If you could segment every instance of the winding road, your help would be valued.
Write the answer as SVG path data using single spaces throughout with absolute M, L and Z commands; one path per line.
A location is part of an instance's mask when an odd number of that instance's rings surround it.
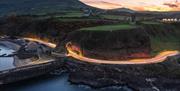
M 68 53 L 66 56 L 68 57 L 72 57 L 81 61 L 92 63 L 103 64 L 150 64 L 164 62 L 168 57 L 173 56 L 180 54 L 180 52 L 178 51 L 164 51 L 160 53 L 156 56 L 152 58 L 140 59 L 124 60 L 125 61 L 121 60 L 105 60 L 97 59 L 89 58 L 79 54 L 76 53 L 78 52 L 72 51 L 74 50 L 70 47 L 66 45 L 66 46 Z M 46 45 L 52 48 L 55 48 L 56 46 L 57 45 L 52 43 L 46 42 L 38 39 L 28 38 L 24 38 L 32 41 L 35 41 Z M 58 53 L 55 54 L 58 55 Z M 61 56 L 63 55 L 61 54 L 60 54 Z
M 92 63 L 105 64 L 148 64 L 159 63 L 164 61 L 170 56 L 174 56 L 179 54 L 179 52 L 177 51 L 166 51 L 162 52 L 155 57 L 151 58 L 143 59 L 135 59 L 123 61 L 123 60 L 116 61 L 118 60 L 114 61 L 116 60 L 106 60 L 96 59 L 85 57 L 81 55 L 79 55 L 75 52 L 69 47 L 67 47 L 68 54 L 67 55 L 67 56 L 72 57 L 81 61 Z

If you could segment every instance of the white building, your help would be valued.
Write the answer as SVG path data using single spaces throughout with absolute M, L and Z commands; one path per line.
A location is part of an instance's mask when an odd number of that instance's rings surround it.
M 160 21 L 165 22 L 180 22 L 180 18 L 164 18 Z

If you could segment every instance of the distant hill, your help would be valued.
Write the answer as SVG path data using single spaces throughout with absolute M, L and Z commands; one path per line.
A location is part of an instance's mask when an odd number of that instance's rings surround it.
M 85 8 L 90 7 L 86 5 L 78 0 L 0 0 L 0 15 L 5 15 L 11 13 L 23 14 L 46 13 L 50 13 L 63 11 L 68 10 L 79 10 L 81 8 Z
M 137 11 L 126 8 L 119 8 L 117 9 L 108 10 L 107 13 L 107 14 L 122 15 L 127 15 L 135 13 L 136 15 L 141 16 L 148 16 L 161 17 L 159 18 L 163 17 L 176 18 L 180 18 L 180 12 L 176 11 L 165 12 L 151 11 Z
M 131 13 L 135 13 L 136 11 L 126 8 L 117 8 L 119 9 L 114 9 L 110 11 L 122 12 Z

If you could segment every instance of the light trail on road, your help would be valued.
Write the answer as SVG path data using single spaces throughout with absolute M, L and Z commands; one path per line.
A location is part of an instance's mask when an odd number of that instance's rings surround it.
M 83 56 L 81 52 L 80 51 L 79 49 L 80 54 L 77 53 L 77 49 L 76 52 L 72 50 L 74 49 L 70 48 L 72 47 L 68 45 L 70 43 L 67 43 L 66 48 L 68 52 L 69 53 L 65 56 L 70 57 L 72 57 L 81 61 L 92 63 L 105 64 L 148 64 L 159 63 L 164 61 L 170 56 L 174 56 L 180 54 L 180 52 L 178 51 L 164 51 L 160 53 L 156 56 L 152 58 L 137 59 L 125 60 L 126 61 L 120 60 L 106 60 L 98 59 L 90 58 Z M 44 41 L 39 39 L 31 38 L 23 38 L 31 41 L 35 41 L 46 45 L 52 48 L 55 48 L 56 46 L 56 44 Z
M 55 48 L 56 46 L 56 44 L 45 41 L 39 39 L 33 38 L 23 38 L 26 40 L 38 42 L 42 44 L 44 44 L 52 48 Z
M 168 57 L 177 55 L 180 53 L 177 51 L 165 51 L 160 53 L 156 56 L 152 58 L 142 59 L 135 59 L 123 61 L 124 60 L 118 60 L 120 61 L 116 60 L 107 60 L 95 59 L 86 57 L 82 55 L 78 55 L 77 53 L 73 51 L 69 45 L 66 45 L 67 50 L 68 52 L 67 56 L 72 57 L 81 61 L 92 63 L 105 64 L 148 64 L 159 63 L 165 61 Z

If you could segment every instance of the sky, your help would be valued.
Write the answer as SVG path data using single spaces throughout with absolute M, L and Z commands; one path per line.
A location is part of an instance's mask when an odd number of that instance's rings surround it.
M 79 0 L 81 1 L 88 5 L 95 7 L 96 7 L 104 9 L 108 9 L 123 8 L 128 8 L 133 10 L 142 11 L 180 11 L 180 0 L 179 1 L 177 0 Z

